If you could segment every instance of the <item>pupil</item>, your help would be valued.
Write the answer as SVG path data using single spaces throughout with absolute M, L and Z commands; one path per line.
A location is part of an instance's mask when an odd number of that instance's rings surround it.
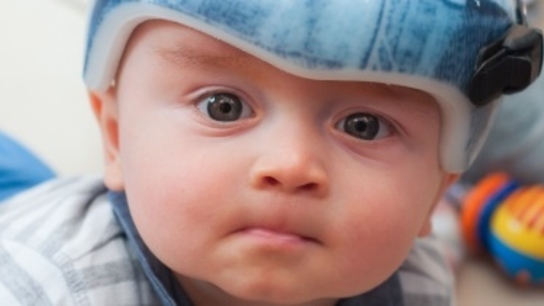
M 231 105 L 227 103 L 222 103 L 219 108 L 221 112 L 225 113 L 229 113 L 232 109 Z
M 225 122 L 238 120 L 242 116 L 243 106 L 242 102 L 239 97 L 231 94 L 223 93 L 219 93 L 221 94 L 216 94 L 208 98 L 207 112 L 208 112 L 209 117 L 217 121 L 221 121 Z
M 356 113 L 358 114 L 353 114 L 347 117 L 344 124 L 344 129 L 346 133 L 357 138 L 367 140 L 371 140 L 375 138 L 378 134 L 380 126 L 378 118 L 372 115 L 361 113 Z
M 367 128 L 367 123 L 363 121 L 357 120 L 354 125 L 354 128 L 359 132 L 364 132 Z

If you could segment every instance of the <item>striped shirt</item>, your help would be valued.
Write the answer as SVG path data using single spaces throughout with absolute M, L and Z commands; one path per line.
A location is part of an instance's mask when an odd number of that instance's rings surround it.
M 0 300 L 3 305 L 192 305 L 180 285 L 173 285 L 169 270 L 148 252 L 133 226 L 122 194 L 109 195 L 100 178 L 83 177 L 53 180 L 11 198 L 0 206 Z M 391 278 L 374 290 L 357 297 L 342 300 L 338 305 L 391 305 L 400 306 L 453 305 L 453 278 L 433 239 L 422 239 L 417 241 L 412 251 L 402 266 Z

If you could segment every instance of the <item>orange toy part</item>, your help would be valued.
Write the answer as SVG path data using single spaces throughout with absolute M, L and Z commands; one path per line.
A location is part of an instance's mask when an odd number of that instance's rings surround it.
M 490 197 L 507 183 L 510 181 L 510 177 L 506 173 L 498 172 L 487 176 L 478 183 L 472 190 L 468 192 L 463 201 L 461 213 L 461 227 L 463 238 L 471 251 L 478 252 L 481 250 L 481 245 L 477 235 L 477 227 L 481 212 Z

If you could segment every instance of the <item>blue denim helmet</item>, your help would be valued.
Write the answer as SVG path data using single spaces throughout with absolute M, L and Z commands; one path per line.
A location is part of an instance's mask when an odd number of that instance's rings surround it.
M 385 83 L 419 89 L 432 95 L 440 106 L 442 118 L 440 152 L 442 168 L 451 172 L 460 172 L 466 169 L 482 145 L 502 94 L 523 90 L 540 74 L 542 54 L 542 34 L 525 26 L 522 0 L 270 0 L 95 0 L 91 1 L 84 73 L 85 82 L 90 90 L 105 91 L 110 87 L 126 44 L 133 30 L 144 21 L 154 19 L 169 20 L 188 26 L 223 41 L 296 76 L 319 80 L 343 80 Z

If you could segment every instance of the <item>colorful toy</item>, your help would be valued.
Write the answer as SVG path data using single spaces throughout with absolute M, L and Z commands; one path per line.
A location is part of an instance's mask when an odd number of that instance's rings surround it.
M 487 252 L 492 255 L 505 272 L 519 284 L 544 285 L 544 186 L 522 186 L 517 182 L 504 173 L 495 173 L 486 177 L 467 193 L 462 205 L 461 216 L 461 224 L 463 237 L 470 250 L 477 253 Z

